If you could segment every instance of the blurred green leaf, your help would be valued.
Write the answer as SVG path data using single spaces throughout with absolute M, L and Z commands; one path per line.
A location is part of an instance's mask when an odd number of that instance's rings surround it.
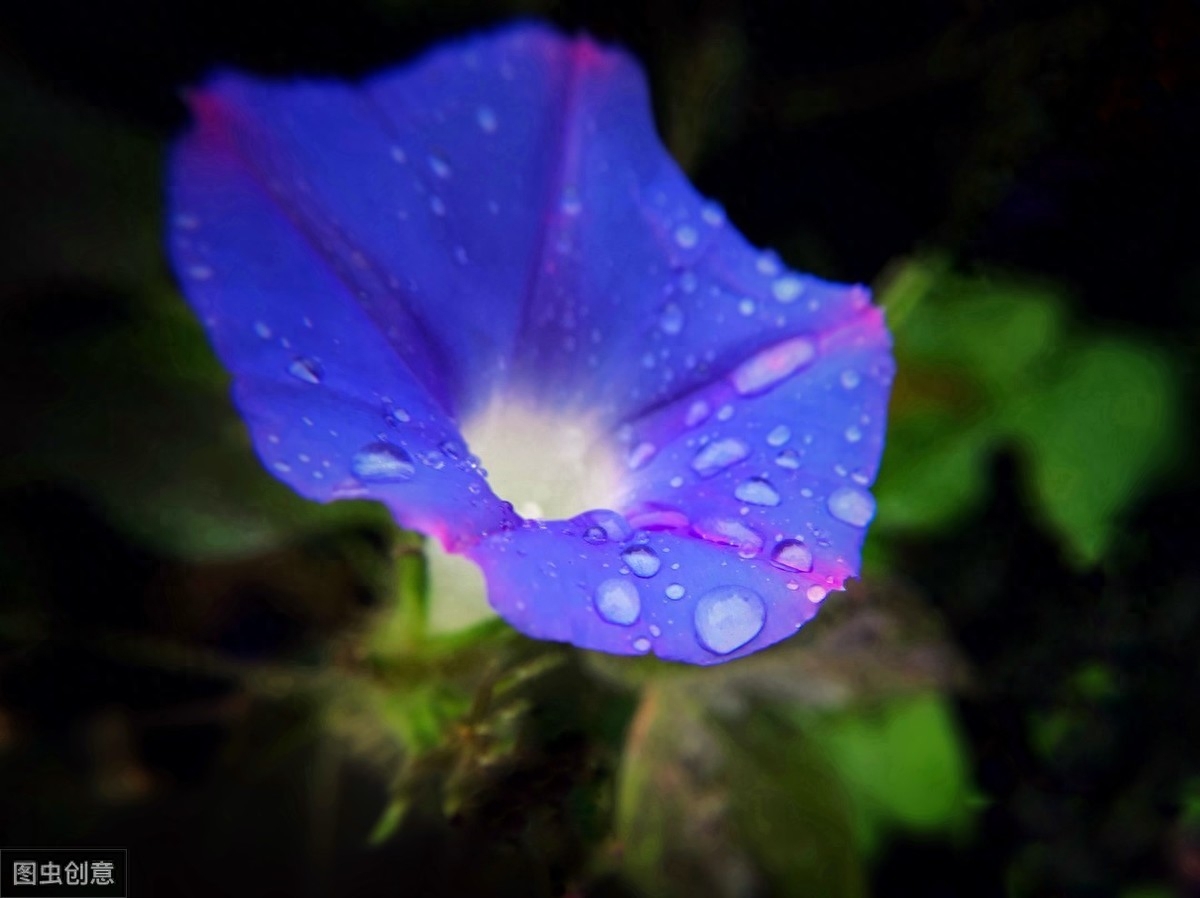
M 803 719 L 805 731 L 821 747 L 850 795 L 859 841 L 866 852 L 874 851 L 888 831 L 899 829 L 922 834 L 952 834 L 964 832 L 971 822 L 975 803 L 966 760 L 966 750 L 947 700 L 935 693 L 895 699 L 876 707 L 858 708 Z
M 880 530 L 936 529 L 948 525 L 968 511 L 984 494 L 988 455 L 1001 448 L 1015 447 L 1024 459 L 1027 487 L 1039 511 L 1078 562 L 1091 563 L 1104 555 L 1124 510 L 1150 481 L 1167 470 L 1180 432 L 1181 403 L 1174 363 L 1164 351 L 1137 338 L 1088 331 L 1069 322 L 1062 296 L 1053 286 L 1008 276 L 968 275 L 952 271 L 943 258 L 913 259 L 891 274 L 882 295 L 895 331 L 898 370 L 885 457 L 878 488 Z

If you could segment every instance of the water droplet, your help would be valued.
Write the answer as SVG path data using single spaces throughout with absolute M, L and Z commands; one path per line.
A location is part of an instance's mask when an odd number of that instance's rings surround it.
M 634 546 L 622 552 L 621 557 L 635 575 L 642 578 L 649 578 L 654 576 L 659 570 L 661 566 L 661 561 L 653 549 L 646 546 Z
M 188 267 L 187 272 L 192 279 L 199 281 L 205 281 L 211 279 L 214 273 L 213 269 L 209 266 L 201 264 L 198 264 Z
M 747 297 L 740 300 L 738 304 L 738 310 L 740 314 L 747 317 L 753 315 L 756 309 L 756 304 L 753 299 Z
M 577 191 L 574 187 L 567 186 L 563 191 L 560 200 L 560 208 L 563 213 L 567 215 L 574 216 L 578 215 L 582 210 L 582 203 Z
M 695 247 L 699 239 L 699 235 L 695 227 L 688 224 L 681 224 L 675 230 L 674 235 L 676 243 L 682 248 L 687 249 Z
M 644 466 L 655 454 L 657 450 L 653 443 L 646 442 L 641 442 L 630 451 L 627 458 L 628 467 L 632 470 L 637 470 Z
M 419 455 L 421 463 L 435 470 L 440 470 L 445 466 L 446 458 L 442 452 L 436 449 L 433 449 Z
M 804 283 L 797 275 L 786 275 L 774 281 L 772 285 L 772 293 L 777 300 L 783 303 L 789 303 L 798 298 L 804 291 Z
M 320 383 L 324 373 L 322 364 L 316 359 L 308 357 L 300 357 L 292 361 L 288 368 L 288 372 L 293 376 L 303 381 L 314 384 Z
M 266 340 L 271 338 L 272 332 L 269 326 L 265 322 L 259 321 L 254 324 L 255 333 L 262 339 Z
M 726 219 L 725 210 L 718 204 L 711 201 L 706 201 L 701 208 L 701 217 L 703 221 L 713 227 L 718 227 L 724 223 Z
M 863 436 L 861 429 L 858 426 L 852 425 L 847 427 L 844 434 L 846 440 L 851 443 L 855 443 L 861 440 Z
M 735 496 L 740 500 L 751 504 L 763 506 L 776 506 L 780 504 L 781 496 L 765 478 L 755 477 L 741 482 L 735 489 Z
M 686 591 L 682 584 L 674 583 L 667 586 L 665 590 L 665 593 L 668 599 L 674 600 L 678 600 L 684 597 Z
M 684 481 L 681 476 L 676 475 L 669 480 L 669 485 L 673 488 L 679 488 L 683 486 Z
M 404 482 L 412 479 L 415 473 L 415 466 L 409 453 L 402 448 L 381 442 L 375 442 L 364 447 L 353 456 L 351 467 L 354 475 L 361 480 L 380 482 Z
M 808 588 L 806 592 L 806 598 L 815 604 L 819 603 L 825 599 L 828 593 L 826 589 L 818 585 L 813 585 Z
M 850 390 L 854 389 L 860 384 L 861 380 L 860 376 L 857 371 L 850 369 L 846 369 L 840 376 L 840 382 L 844 389 Z
M 711 652 L 721 655 L 728 654 L 744 646 L 757 636 L 765 626 L 766 608 L 761 596 L 745 587 L 733 586 L 720 586 L 704 594 L 697 602 L 694 614 L 694 624 L 700 643 Z
M 282 473 L 289 473 L 292 469 L 290 465 L 284 462 L 275 462 L 273 466 L 276 470 Z
M 690 269 L 683 272 L 679 277 L 679 287 L 682 292 L 686 294 L 691 294 L 698 288 L 698 276 Z
M 692 402 L 687 411 L 685 418 L 685 425 L 689 427 L 693 427 L 705 421 L 709 416 L 711 411 L 708 403 L 703 400 L 697 400 Z
M 732 374 L 732 382 L 741 395 L 751 395 L 764 392 L 811 362 L 816 354 L 816 347 L 812 341 L 804 337 L 794 337 L 775 344 L 761 351 L 737 367 Z
M 411 417 L 407 411 L 403 409 L 397 409 L 392 412 L 391 417 L 395 420 L 401 423 L 407 423 L 411 421 Z
M 596 526 L 591 526 L 586 529 L 583 535 L 584 540 L 592 544 L 602 544 L 608 540 L 608 535 L 602 527 Z
M 777 544 L 771 554 L 771 560 L 774 565 L 782 569 L 803 572 L 812 571 L 813 559 L 811 551 L 800 541 L 793 539 L 786 539 Z
M 716 415 L 717 420 L 722 421 L 727 421 L 733 416 L 735 411 L 733 406 L 730 404 L 726 404 L 719 409 Z
M 633 530 L 626 518 L 618 512 L 607 509 L 597 509 L 585 513 L 575 518 L 573 522 L 585 529 L 585 533 L 592 528 L 599 528 L 611 541 L 624 542 L 632 536 Z
M 640 616 L 640 596 L 636 585 L 624 579 L 613 578 L 601 582 L 597 587 L 594 594 L 594 601 L 597 612 L 605 621 L 622 626 L 631 626 Z
M 790 470 L 795 470 L 800 468 L 801 464 L 800 457 L 796 451 L 792 449 L 784 449 L 776 456 L 775 463 L 780 467 Z
M 653 624 L 649 626 L 649 631 L 654 638 L 660 637 L 662 633 L 661 629 L 657 626 Z
M 446 207 L 444 201 L 438 196 L 435 195 L 430 198 L 429 205 L 432 213 L 435 215 L 440 217 L 446 215 Z
M 683 310 L 677 303 L 669 302 L 663 308 L 661 312 L 659 321 L 660 327 L 664 333 L 671 335 L 675 335 L 681 332 L 684 322 L 684 314 Z
M 746 458 L 750 451 L 748 445 L 736 438 L 726 438 L 709 443 L 700 449 L 694 457 L 691 464 L 692 469 L 702 477 L 711 476 L 728 467 Z
M 429 166 L 436 176 L 442 179 L 449 179 L 453 171 L 445 158 L 438 154 L 434 153 L 428 157 Z
M 761 254 L 756 261 L 756 267 L 759 273 L 768 277 L 772 277 L 778 274 L 780 270 L 780 264 L 778 259 L 773 252 L 768 251 Z
M 784 445 L 791 437 L 791 430 L 785 425 L 778 425 L 769 432 L 766 438 L 767 443 L 771 446 L 776 447 Z
M 694 529 L 699 536 L 711 542 L 732 546 L 738 550 L 740 555 L 747 558 L 756 556 L 762 548 L 763 542 L 761 535 L 740 521 L 721 518 L 706 518 L 694 524 Z
M 498 124 L 498 119 L 494 110 L 486 106 L 481 106 L 476 111 L 476 120 L 479 127 L 486 133 L 493 133 L 497 130 Z
M 405 164 L 407 161 L 407 156 L 404 150 L 399 146 L 393 145 L 390 150 L 391 158 L 398 164 Z
M 830 512 L 837 519 L 856 527 L 865 527 L 873 518 L 875 511 L 875 501 L 869 493 L 855 487 L 841 487 L 828 496 L 827 504 Z
M 644 637 L 639 637 L 633 641 L 633 646 L 636 651 L 644 653 L 649 651 L 652 644 L 650 640 Z
M 656 503 L 648 503 L 631 513 L 629 519 L 632 527 L 642 530 L 675 530 L 685 528 L 690 524 L 686 515 L 678 509 L 673 507 Z

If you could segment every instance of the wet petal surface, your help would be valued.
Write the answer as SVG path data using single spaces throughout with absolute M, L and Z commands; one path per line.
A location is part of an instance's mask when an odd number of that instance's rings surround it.
M 794 632 L 859 567 L 859 550 L 875 506 L 869 492 L 881 451 L 892 365 L 886 328 L 866 292 L 786 271 L 775 256 L 750 248 L 715 205 L 695 193 L 656 137 L 643 75 L 627 55 L 536 26 L 524 26 L 450 45 L 358 86 L 329 82 L 270 83 L 226 74 L 193 96 L 196 126 L 178 145 L 171 163 L 172 254 L 177 273 L 235 381 L 235 397 L 267 468 L 311 499 L 366 497 L 385 501 L 400 523 L 435 536 L 482 567 L 493 606 L 524 633 L 607 651 L 712 663 L 756 651 Z M 523 497 L 496 495 L 462 433 L 499 397 L 567 419 L 580 418 L 619 474 L 603 515 L 580 506 L 558 521 L 523 520 L 509 504 Z

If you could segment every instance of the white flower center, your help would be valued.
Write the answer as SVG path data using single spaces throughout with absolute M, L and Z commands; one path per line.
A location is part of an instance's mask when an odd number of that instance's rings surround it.
M 484 410 L 465 423 L 464 435 L 472 452 L 480 458 L 493 492 L 503 500 L 511 502 L 518 513 L 527 518 L 550 519 L 569 518 L 595 508 L 616 508 L 622 497 L 621 466 L 609 439 L 594 419 L 564 411 L 546 411 L 499 394 Z
M 480 458 L 493 492 L 502 499 L 513 503 L 515 510 L 525 518 L 552 519 L 570 518 L 592 509 L 618 507 L 622 494 L 620 479 L 622 468 L 601 427 L 584 417 L 562 412 L 551 413 L 499 396 L 466 423 L 463 432 L 471 451 Z M 431 600 L 429 625 L 434 633 L 462 628 L 494 614 L 487 604 L 482 574 L 474 564 L 463 556 L 447 553 L 434 538 L 425 542 Z

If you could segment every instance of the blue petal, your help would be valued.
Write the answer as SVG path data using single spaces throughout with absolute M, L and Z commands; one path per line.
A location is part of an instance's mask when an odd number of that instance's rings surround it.
M 826 595 L 858 571 L 860 546 L 875 506 L 868 493 L 880 456 L 892 367 L 888 334 L 867 293 L 785 271 L 774 256 L 756 251 L 688 183 L 656 138 L 643 76 L 626 55 L 536 26 L 523 26 L 441 48 L 416 63 L 353 87 L 328 81 L 278 85 L 232 75 L 218 77 L 193 98 L 198 124 L 177 146 L 171 167 L 172 255 L 178 274 L 235 380 L 235 396 L 266 465 L 300 492 L 320 501 L 365 495 L 386 502 L 401 523 L 431 534 L 483 567 L 492 605 L 524 633 L 603 650 L 709 663 L 756 651 L 796 631 Z M 458 430 L 499 389 L 547 409 L 583 409 L 627 461 L 623 514 L 544 522 L 523 521 L 488 485 Z

